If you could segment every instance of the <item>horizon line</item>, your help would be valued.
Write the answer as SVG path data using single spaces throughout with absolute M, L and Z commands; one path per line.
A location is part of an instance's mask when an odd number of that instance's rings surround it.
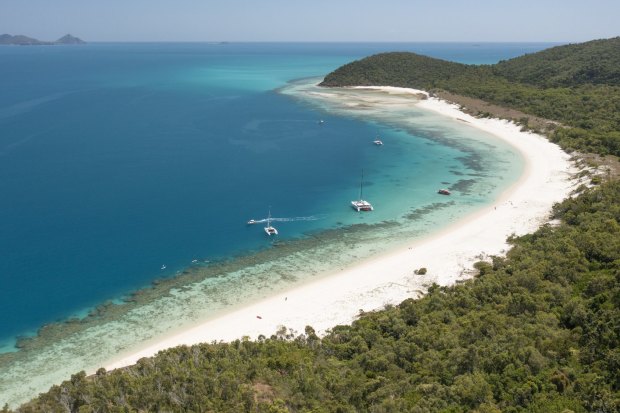
M 512 43 L 517 44 L 529 43 L 533 44 L 548 43 L 560 43 L 564 44 L 571 43 L 581 43 L 596 40 L 612 39 L 610 38 L 592 39 L 583 41 L 567 40 L 539 40 L 535 41 L 531 40 L 524 41 L 518 40 L 476 41 L 478 40 L 400 40 L 396 41 L 386 40 L 288 40 L 85 40 L 79 36 L 74 36 L 87 43 L 198 43 L 221 44 L 238 44 L 243 43 L 247 44 L 258 43 L 288 43 L 292 44 L 309 43 L 338 44 L 338 43 L 357 44 L 383 44 L 387 43 L 396 44 L 435 43 L 441 43 L 464 44 L 468 43 L 481 44 L 494 44 L 503 43 L 508 44 Z M 41 40 L 36 38 L 33 39 L 45 42 L 49 40 Z

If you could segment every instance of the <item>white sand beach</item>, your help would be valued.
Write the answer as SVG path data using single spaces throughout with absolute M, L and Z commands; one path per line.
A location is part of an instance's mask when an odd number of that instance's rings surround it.
M 104 368 L 113 369 L 132 364 L 141 358 L 151 356 L 166 348 L 203 342 L 228 341 L 247 336 L 254 340 L 260 335 L 271 336 L 282 326 L 302 334 L 306 325 L 310 325 L 320 334 L 339 324 L 351 323 L 360 312 L 380 309 L 388 304 L 397 304 L 406 298 L 420 296 L 431 281 L 446 286 L 471 276 L 473 264 L 482 258 L 505 253 L 508 248 L 506 240 L 512 234 L 521 235 L 535 230 L 548 220 L 552 205 L 568 197 L 577 182 L 571 178 L 577 171 L 567 154 L 542 136 L 520 131 L 520 126 L 498 119 L 479 119 L 461 112 L 456 106 L 434 98 L 421 100 L 412 99 L 410 103 L 453 119 L 457 119 L 492 134 L 516 148 L 526 160 L 525 171 L 519 180 L 501 195 L 496 202 L 433 234 L 414 241 L 396 250 L 362 261 L 350 267 L 341 269 L 277 295 L 222 315 L 186 330 L 166 337 L 136 352 L 109 362 Z M 392 104 L 396 98 L 401 105 L 403 100 L 424 92 L 411 89 L 384 87 L 364 88 L 373 92 L 373 105 Z M 414 271 L 422 267 L 429 271 L 424 275 L 417 275 Z M 348 93 L 340 88 L 340 93 Z

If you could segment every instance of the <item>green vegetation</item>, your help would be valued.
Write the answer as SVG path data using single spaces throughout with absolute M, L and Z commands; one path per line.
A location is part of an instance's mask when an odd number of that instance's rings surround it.
M 535 233 L 511 240 L 513 247 L 507 257 L 477 265 L 480 275 L 473 281 L 450 287 L 431 286 L 423 299 L 407 300 L 395 307 L 363 315 L 351 326 L 336 326 L 328 336 L 320 340 L 311 328 L 295 338 L 284 329 L 272 337 L 255 342 L 243 340 L 227 344 L 207 344 L 163 350 L 156 358 L 142 359 L 135 366 L 112 372 L 101 370 L 92 378 L 80 373 L 22 408 L 19 412 L 44 411 L 106 412 L 125 411 L 266 412 L 466 412 L 562 412 L 617 412 L 620 408 L 620 198 L 620 182 L 611 182 L 555 207 L 555 217 L 564 220 L 558 227 L 545 226 Z
M 91 378 L 80 372 L 17 410 L 21 412 L 119 412 L 140 411 L 237 412 L 566 412 L 620 412 L 620 182 L 596 177 L 591 182 L 599 185 L 559 204 L 553 209 L 558 226 L 545 225 L 533 234 L 509 240 L 513 246 L 506 257 L 476 264 L 477 278 L 451 287 L 430 286 L 427 296 L 362 316 L 350 326 L 336 326 L 325 338 L 319 338 L 310 326 L 298 337 L 284 328 L 269 338 L 177 347 L 139 361 L 136 365 L 111 372 L 101 369 Z M 374 56 L 365 62 L 411 58 L 437 70 L 436 76 L 423 78 L 423 82 L 469 90 L 470 95 L 511 98 L 520 105 L 530 101 L 533 108 L 563 115 L 574 109 L 576 117 L 591 122 L 591 127 L 560 128 L 554 135 L 562 145 L 607 153 L 614 147 L 603 139 L 618 137 L 618 113 L 606 104 L 618 104 L 617 76 L 609 81 L 611 71 L 600 70 L 591 83 L 580 83 L 579 56 L 570 56 L 571 45 L 558 52 L 546 52 L 566 63 L 566 71 L 550 71 L 546 81 L 536 70 L 518 71 L 513 62 L 484 67 L 437 63 L 436 59 L 397 54 Z M 404 63 L 394 70 L 367 70 L 390 84 L 368 78 L 368 83 L 424 88 Z M 402 73 L 409 83 L 398 83 L 394 73 Z M 609 113 L 608 130 L 603 127 L 602 113 Z M 591 50 L 588 43 L 576 50 L 587 55 Z M 529 77 L 539 78 L 539 84 L 524 83 Z M 598 51 L 606 42 L 593 42 Z M 568 117 L 561 119 L 564 124 L 576 121 Z M 586 114 L 579 113 L 578 102 L 585 108 Z M 346 73 L 356 72 L 355 63 Z
M 555 47 L 531 54 L 501 62 L 494 66 L 495 73 L 511 81 L 549 88 L 554 87 L 571 87 L 576 85 L 595 84 L 603 84 L 620 86 L 620 37 L 610 39 L 598 40 L 582 43 Z
M 326 76 L 322 86 L 383 85 L 418 88 L 431 91 L 444 90 L 464 96 L 472 97 L 561 123 L 565 127 L 559 127 L 547 132 L 551 140 L 560 144 L 565 148 L 620 156 L 620 37 L 557 47 L 490 65 L 464 65 L 404 52 L 378 54 L 343 66 Z

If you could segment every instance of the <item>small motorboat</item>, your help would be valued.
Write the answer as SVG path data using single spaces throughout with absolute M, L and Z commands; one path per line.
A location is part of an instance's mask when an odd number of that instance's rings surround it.
M 377 139 L 373 141 L 374 144 L 378 146 L 382 146 L 383 144 L 383 142 L 379 139 Z
M 257 223 L 257 221 L 253 219 L 249 219 L 251 220 L 247 221 L 247 225 L 252 225 Z
M 165 270 L 167 268 L 165 264 L 161 266 L 161 270 Z
M 446 195 L 451 195 L 451 192 L 447 189 L 439 189 L 438 192 L 439 194 Z

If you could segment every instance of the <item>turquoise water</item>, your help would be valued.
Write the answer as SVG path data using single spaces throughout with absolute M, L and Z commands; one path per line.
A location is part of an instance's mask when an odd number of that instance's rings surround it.
M 468 63 L 490 63 L 550 46 L 545 44 L 398 44 L 94 44 L 77 47 L 0 47 L 0 209 L 0 343 L 7 354 L 0 358 L 0 390 L 50 346 L 70 333 L 105 324 L 105 337 L 114 337 L 110 326 L 132 311 L 154 306 L 172 289 L 206 280 L 216 296 L 199 311 L 189 308 L 180 318 L 195 320 L 251 297 L 264 284 L 288 284 L 336 265 L 347 265 L 360 254 L 376 252 L 360 247 L 348 255 L 336 246 L 352 233 L 362 239 L 366 228 L 389 229 L 391 243 L 430 231 L 488 203 L 518 176 L 522 162 L 511 150 L 462 125 L 451 124 L 432 114 L 409 114 L 415 121 L 399 123 L 399 112 L 358 115 L 296 96 L 294 79 L 321 76 L 344 63 L 379 51 L 408 50 Z M 25 342 L 26 348 L 16 352 L 16 337 L 33 336 L 41 326 L 84 315 L 107 300 L 120 303 L 99 318 L 54 325 L 54 334 L 41 334 L 44 339 Z M 132 342 L 147 339 L 175 325 L 173 318 L 152 328 L 102 352 L 102 357 L 130 347 Z M 376 207 L 372 214 L 354 214 L 349 203 L 358 196 L 361 169 L 365 174 L 365 195 Z M 246 220 L 265 218 L 270 207 L 280 234 L 276 245 L 263 234 L 262 225 L 246 226 Z M 161 279 L 167 280 L 127 304 L 122 298 Z M 436 187 L 452 186 L 458 196 L 449 201 L 436 198 Z M 89 368 L 105 359 L 85 356 L 69 368 Z M 257 275 L 266 268 L 278 268 L 278 281 Z M 240 273 L 248 275 L 245 284 L 234 284 Z M 382 147 L 371 145 L 377 135 L 387 144 Z M 32 389 L 37 392 L 50 384 L 45 381 Z

